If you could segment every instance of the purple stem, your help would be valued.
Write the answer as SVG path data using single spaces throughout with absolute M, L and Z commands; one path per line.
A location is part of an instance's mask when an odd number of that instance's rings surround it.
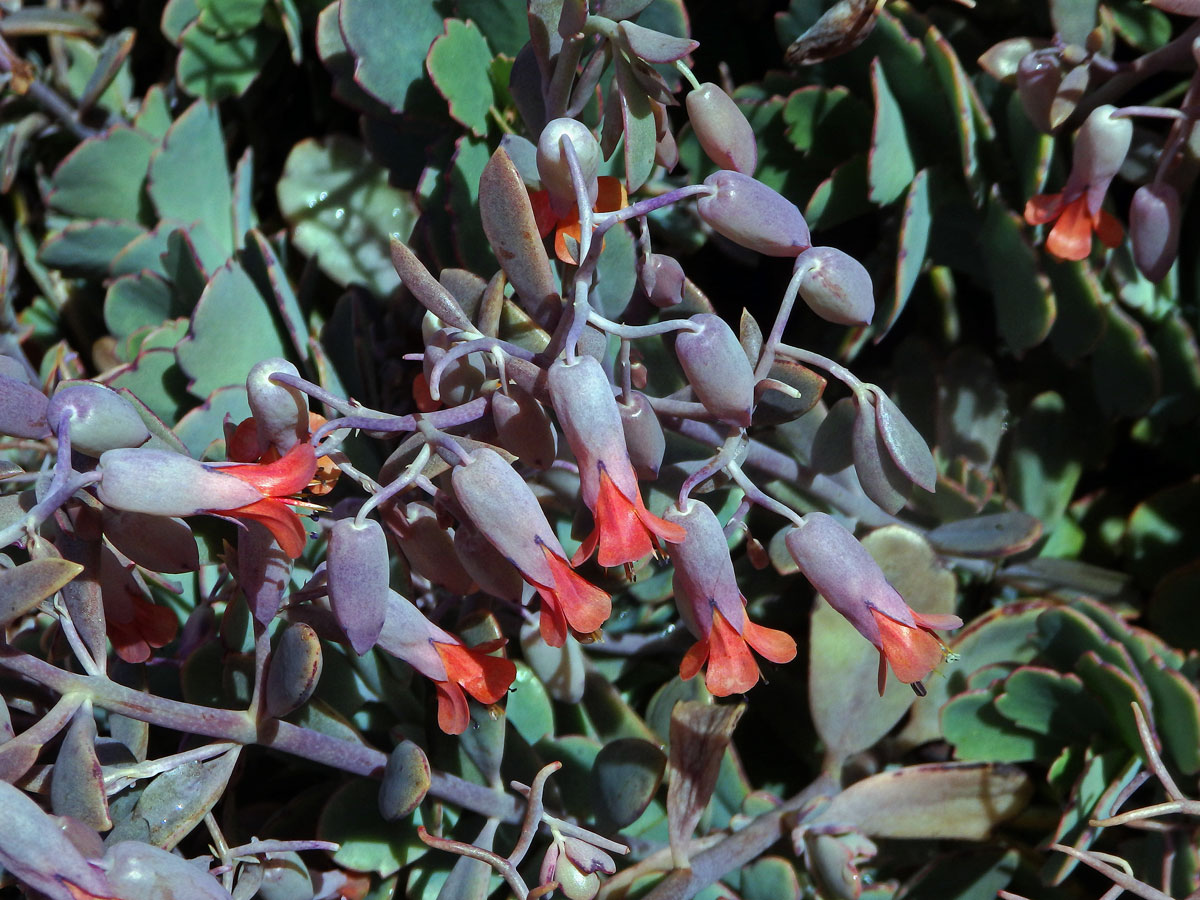
M 127 688 L 103 677 L 72 674 L 12 647 L 0 647 L 0 668 L 15 673 L 64 695 L 60 705 L 68 700 L 76 705 L 86 697 L 104 709 L 169 729 L 248 745 L 255 744 L 288 753 L 353 774 L 381 777 L 388 756 L 375 748 L 276 720 L 256 724 L 246 711 L 202 707 Z M 432 771 L 430 794 L 482 815 L 514 823 L 520 821 L 518 803 L 513 797 L 443 772 Z

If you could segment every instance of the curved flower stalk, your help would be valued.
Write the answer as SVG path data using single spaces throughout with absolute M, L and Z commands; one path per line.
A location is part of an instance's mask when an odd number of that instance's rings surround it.
M 167 516 L 206 514 L 258 522 L 269 530 L 290 558 L 298 558 L 303 551 L 306 537 L 304 526 L 290 506 L 298 502 L 290 497 L 306 488 L 316 472 L 317 460 L 310 444 L 300 442 L 275 462 L 240 465 L 211 465 L 171 451 L 141 448 L 108 450 L 99 458 L 97 495 L 104 504 L 116 509 Z
M 581 356 L 574 363 L 556 362 L 550 367 L 548 378 L 551 400 L 566 438 L 579 464 L 582 500 L 593 514 L 595 525 L 570 562 L 577 566 L 599 548 L 597 559 L 601 566 L 609 567 L 630 564 L 660 549 L 659 539 L 675 544 L 684 538 L 684 529 L 648 512 L 642 500 L 636 474 L 629 456 L 620 412 L 607 377 L 597 361 L 589 356 Z
M 388 590 L 386 597 L 386 616 L 377 643 L 380 648 L 403 660 L 434 683 L 438 700 L 438 724 L 446 734 L 462 734 L 470 720 L 466 694 L 485 704 L 494 704 L 504 697 L 516 676 L 515 664 L 507 658 L 488 655 L 507 643 L 502 639 L 467 648 L 460 639 L 431 622 L 409 601 L 394 591 Z
M 685 508 L 673 507 L 666 514 L 667 519 L 685 531 L 685 538 L 671 547 L 670 555 L 675 567 L 673 582 L 676 605 L 689 630 L 699 639 L 687 653 L 680 666 L 680 676 L 685 680 L 693 678 L 707 662 L 705 685 L 717 697 L 745 693 L 757 683 L 760 673 L 751 651 L 775 663 L 791 662 L 797 651 L 795 641 L 784 632 L 760 626 L 751 621 L 745 611 L 745 600 L 738 587 L 725 536 L 717 517 L 707 505 L 695 500 L 688 500 Z
M 522 477 L 495 451 L 484 448 L 475 451 L 467 462 L 455 467 L 451 477 L 456 497 L 465 514 L 478 531 L 520 571 L 522 578 L 536 589 L 542 601 L 540 628 L 543 639 L 552 647 L 562 647 L 569 632 L 582 641 L 589 641 L 611 614 L 610 596 L 575 573 L 536 499 Z
M 1031 225 L 1054 224 L 1046 241 L 1046 248 L 1053 255 L 1065 260 L 1083 260 L 1091 253 L 1093 232 L 1108 248 L 1117 247 L 1123 236 L 1123 229 L 1115 218 L 1101 208 L 1106 193 L 1128 152 L 1133 134 L 1132 122 L 1127 118 L 1114 117 L 1115 107 L 1105 104 L 1094 110 L 1080 129 L 1075 144 L 1071 174 L 1062 192 L 1036 195 L 1028 201 L 1024 213 L 1025 221 Z
M 877 563 L 849 531 L 826 513 L 814 512 L 804 517 L 801 524 L 786 535 L 785 542 L 789 553 L 817 591 L 879 651 L 878 691 L 883 694 L 889 664 L 899 681 L 912 685 L 915 692 L 921 695 L 925 692 L 921 681 L 948 656 L 948 650 L 933 631 L 962 627 L 962 619 L 953 615 L 926 615 L 913 611 L 887 579 Z

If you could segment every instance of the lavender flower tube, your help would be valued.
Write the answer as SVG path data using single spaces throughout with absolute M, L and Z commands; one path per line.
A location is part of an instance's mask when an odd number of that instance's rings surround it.
M 300 373 L 293 364 L 281 358 L 273 358 L 260 362 L 251 368 L 247 378 L 248 401 L 256 424 L 261 443 L 274 448 L 282 455 L 298 442 L 307 439 L 309 426 L 309 412 L 307 395 L 290 386 L 272 383 L 270 376 L 276 372 L 299 377 Z
M 755 380 L 752 366 L 736 335 L 724 320 L 713 314 L 697 314 L 690 321 L 701 328 L 697 331 L 682 331 L 676 340 L 675 352 L 694 392 L 706 409 L 721 421 L 746 428 L 751 421 Z
M 1164 182 L 1158 182 L 1138 187 L 1131 204 L 1129 228 L 1135 264 L 1150 281 L 1161 281 L 1166 275 L 1178 253 L 1181 211 L 1179 195 L 1175 188 Z
M 813 311 L 826 320 L 840 325 L 865 325 L 870 323 L 875 309 L 872 280 L 866 269 L 855 259 L 842 251 L 832 247 L 811 247 L 796 257 L 795 270 L 803 273 L 799 285 L 799 294 Z
M 703 184 L 713 189 L 713 193 L 698 199 L 697 210 L 702 219 L 720 234 L 737 244 L 770 256 L 794 257 L 811 246 L 810 233 L 806 221 L 797 206 L 769 187 L 749 176 L 730 170 L 721 170 L 708 177 Z
M 188 516 L 214 510 L 234 510 L 262 500 L 264 496 L 251 485 L 184 455 L 172 451 L 149 448 L 117 448 L 105 452 L 100 456 L 98 470 L 102 474 L 96 492 L 102 503 L 116 509 L 166 516 Z
M 368 651 L 378 640 L 386 615 L 390 565 L 386 538 L 380 523 L 370 518 L 360 523 L 352 519 L 341 519 L 334 523 L 330 533 L 326 567 L 330 604 L 354 651 L 360 655 Z
M 757 145 L 752 127 L 740 109 L 723 89 L 710 82 L 702 84 L 687 95 L 685 103 L 689 118 L 697 138 L 706 155 L 721 168 L 752 176 L 757 165 Z
M 47 411 L 48 401 L 44 394 L 28 383 L 0 373 L 0 433 L 13 437 L 39 440 L 50 435 L 50 429 L 47 424 Z
M 150 439 L 150 433 L 134 406 L 123 396 L 110 388 L 93 382 L 77 382 L 61 386 L 50 400 L 46 413 L 47 419 L 56 436 L 64 425 L 68 428 L 72 449 L 86 455 L 98 457 L 108 450 L 139 447 Z

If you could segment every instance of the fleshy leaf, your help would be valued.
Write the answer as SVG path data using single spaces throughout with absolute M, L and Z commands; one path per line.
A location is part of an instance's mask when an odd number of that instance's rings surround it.
M 437 37 L 429 48 L 426 66 L 436 88 L 446 99 L 449 105 L 450 116 L 480 138 L 486 137 L 489 126 L 489 113 L 494 101 L 489 72 L 491 54 L 483 33 L 474 22 L 463 22 L 456 19 L 446 19 L 445 32 Z
M 84 569 L 79 564 L 61 559 L 43 558 L 31 560 L 15 567 L 0 570 L 0 624 L 5 626 L 29 612 L 41 602 L 57 592 Z
M 342 135 L 334 135 L 321 142 L 309 138 L 292 147 L 276 190 L 281 211 L 293 229 L 293 240 L 307 255 L 314 256 L 327 275 L 344 286 L 360 282 L 381 296 L 396 286 L 398 279 L 389 257 L 390 238 L 407 239 L 417 215 L 410 194 L 390 187 L 386 170 L 377 164 L 357 141 Z M 396 22 L 396 16 L 390 12 L 383 19 Z
M 870 200 L 878 205 L 885 205 L 897 199 L 914 178 L 916 170 L 907 132 L 903 113 L 890 87 L 881 62 L 877 59 L 872 62 L 870 73 L 872 88 L 875 100 L 875 115 L 868 166 L 869 194 Z

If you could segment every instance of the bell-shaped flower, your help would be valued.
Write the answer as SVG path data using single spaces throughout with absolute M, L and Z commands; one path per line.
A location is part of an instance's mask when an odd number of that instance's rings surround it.
M 252 367 L 247 377 L 247 398 L 261 443 L 282 453 L 288 452 L 296 443 L 309 440 L 309 412 L 307 395 L 290 385 L 276 384 L 269 379 L 272 374 L 281 373 L 297 377 L 301 374 L 293 364 L 282 358 L 273 358 L 260 362 Z
M 46 409 L 46 418 L 56 437 L 64 427 L 68 431 L 72 450 L 97 458 L 109 449 L 138 447 L 150 440 L 150 433 L 131 401 L 112 389 L 94 382 L 70 382 L 59 386 Z
M 288 556 L 295 559 L 302 553 L 306 536 L 303 524 L 289 505 L 298 502 L 289 496 L 305 489 L 316 471 L 317 461 L 311 445 L 301 442 L 275 462 L 240 465 L 209 465 L 182 454 L 152 448 L 114 449 L 101 454 L 97 470 L 100 474 L 96 495 L 105 505 L 116 509 L 176 517 L 205 514 L 259 522 L 270 531 Z
M 685 99 L 685 104 L 693 130 L 706 155 L 721 168 L 752 176 L 757 164 L 757 146 L 753 128 L 732 98 L 722 88 L 708 81 L 690 92 Z
M 504 644 L 503 639 L 468 648 L 458 638 L 431 622 L 409 601 L 394 591 L 388 590 L 384 625 L 377 642 L 380 648 L 406 662 L 422 675 L 434 682 L 437 694 L 439 727 L 447 734 L 462 734 L 470 720 L 465 692 L 481 703 L 494 704 L 504 697 L 516 676 L 515 664 L 506 658 L 488 655 Z
M 554 832 L 552 841 L 543 857 L 539 872 L 539 885 L 558 884 L 558 889 L 567 900 L 590 900 L 598 894 L 601 885 L 600 874 L 611 875 L 616 871 L 615 862 L 607 852 L 581 839 Z
M 609 381 L 598 361 L 591 356 L 582 356 L 570 364 L 560 360 L 551 365 L 547 380 L 552 404 L 579 467 L 582 499 L 594 516 L 594 527 L 572 559 L 572 565 L 578 565 L 599 547 L 598 562 L 604 567 L 619 566 L 639 560 L 659 548 L 658 538 L 674 543 L 684 539 L 684 529 L 650 513 L 642 500 L 636 474 L 629 456 L 620 412 Z
M 706 178 L 704 184 L 713 191 L 697 200 L 697 211 L 702 219 L 717 232 L 737 244 L 770 256 L 795 257 L 811 245 L 809 228 L 798 207 L 773 189 L 749 176 L 733 170 L 721 170 Z
M 1179 194 L 1173 186 L 1165 182 L 1155 182 L 1138 188 L 1131 203 L 1129 228 L 1135 264 L 1150 281 L 1162 281 L 1177 257 L 1181 224 L 1181 207 Z
M 1029 200 L 1024 211 L 1024 218 L 1029 225 L 1054 224 L 1046 241 L 1046 248 L 1052 255 L 1065 260 L 1083 260 L 1091 251 L 1093 233 L 1109 248 L 1117 246 L 1123 237 L 1122 225 L 1102 208 L 1104 197 L 1127 154 L 1132 141 L 1132 121 L 1127 118 L 1114 118 L 1115 107 L 1105 104 L 1094 110 L 1080 128 L 1075 142 L 1072 169 L 1062 193 L 1036 195 Z
M 451 478 L 456 498 L 471 524 L 506 558 L 519 570 L 524 580 L 536 589 L 542 601 L 540 628 L 543 639 L 552 647 L 562 647 L 568 632 L 587 642 L 612 613 L 610 595 L 585 580 L 572 569 L 537 500 L 522 477 L 495 451 L 484 448 L 474 451 L 469 461 L 454 468 Z
M 345 518 L 335 522 L 330 530 L 326 566 L 330 605 L 354 652 L 362 656 L 375 644 L 383 625 L 385 614 L 385 597 L 389 582 L 390 564 L 386 537 L 382 527 L 377 521 L 368 518 L 360 522 L 353 518 Z
M 914 685 L 919 694 L 922 690 L 920 683 L 946 656 L 945 646 L 933 630 L 961 628 L 963 622 L 958 616 L 920 614 L 911 609 L 887 579 L 877 563 L 852 534 L 829 515 L 815 511 L 804 517 L 803 524 L 787 533 L 785 541 L 788 551 L 815 589 L 879 651 L 878 691 L 883 694 L 888 664 L 901 682 Z
M 724 532 L 716 516 L 705 503 L 689 499 L 686 509 L 671 507 L 665 517 L 685 530 L 685 539 L 671 548 L 670 555 L 675 567 L 673 582 L 676 604 L 686 625 L 699 640 L 685 655 L 680 668 L 681 678 L 690 679 L 707 663 L 705 684 L 712 695 L 723 696 L 747 692 L 757 683 L 760 673 L 752 651 L 773 662 L 784 663 L 791 661 L 797 653 L 795 641 L 784 632 L 760 626 L 751 621 L 745 611 L 745 600 L 738 587 Z
M 743 427 L 750 426 L 754 401 L 755 380 L 753 368 L 737 336 L 723 319 L 716 315 L 704 313 L 692 316 L 690 321 L 697 330 L 680 332 L 675 342 L 675 352 L 693 391 L 706 410 L 722 422 Z

